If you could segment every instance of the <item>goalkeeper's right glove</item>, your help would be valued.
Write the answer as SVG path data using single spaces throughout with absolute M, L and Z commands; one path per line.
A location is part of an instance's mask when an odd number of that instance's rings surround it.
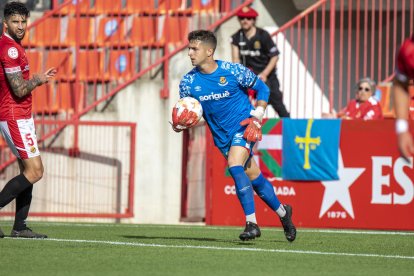
M 172 125 L 173 129 L 175 132 L 179 132 L 185 129 L 190 128 L 197 124 L 198 122 L 198 117 L 196 113 L 192 111 L 188 111 L 186 108 L 179 116 L 177 114 L 178 110 L 177 108 L 173 108 L 172 117 L 172 121 L 173 121 Z

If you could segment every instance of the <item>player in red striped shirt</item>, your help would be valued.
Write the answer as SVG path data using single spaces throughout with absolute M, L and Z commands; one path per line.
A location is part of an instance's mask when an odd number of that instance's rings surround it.
M 26 224 L 32 198 L 33 185 L 42 178 L 44 170 L 37 143 L 33 119 L 31 114 L 32 104 L 32 92 L 35 88 L 48 82 L 57 72 L 55 68 L 51 68 L 44 73 L 35 74 L 29 79 L 29 66 L 25 51 L 21 44 L 26 32 L 27 20 L 30 15 L 28 10 L 24 4 L 17 2 L 11 2 L 5 5 L 3 25 L 4 32 L 0 40 L 0 129 L 12 152 L 18 159 L 20 174 L 9 181 L 0 192 L 0 209 L 16 198 L 16 212 L 14 225 L 10 237 L 39 238 L 46 238 L 46 235 L 33 232 Z M 0 238 L 5 236 L 0 229 Z

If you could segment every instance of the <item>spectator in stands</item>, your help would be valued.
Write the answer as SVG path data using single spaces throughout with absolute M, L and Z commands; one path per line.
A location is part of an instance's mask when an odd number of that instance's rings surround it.
M 398 136 L 398 146 L 402 156 L 408 160 L 409 157 L 414 155 L 414 144 L 412 134 L 410 133 L 408 121 L 409 117 L 409 113 L 410 97 L 408 91 L 409 82 L 414 80 L 414 32 L 412 37 L 405 40 L 398 52 L 395 76 L 393 84 L 394 103 L 396 115 L 396 132 Z
M 262 174 L 256 162 L 252 157 L 252 149 L 255 143 L 261 139 L 261 122 L 266 108 L 269 95 L 269 89 L 261 79 L 243 65 L 219 60 L 215 60 L 213 56 L 216 48 L 217 42 L 215 35 L 209 31 L 200 30 L 189 33 L 188 38 L 189 42 L 188 53 L 194 68 L 182 78 L 179 87 L 180 98 L 185 97 L 193 97 L 199 100 L 203 108 L 203 116 L 213 135 L 214 142 L 227 160 L 229 171 L 235 183 L 237 195 L 246 217 L 246 227 L 239 237 L 242 240 L 249 240 L 260 237 L 261 233 L 256 221 L 253 189 L 260 197 L 279 217 L 284 228 L 285 236 L 288 241 L 293 241 L 296 236 L 296 229 L 291 220 L 292 212 L 291 206 L 281 204 L 275 193 L 272 185 Z M 174 131 L 178 132 L 184 129 L 195 125 L 197 116 L 194 112 L 183 111 L 178 117 L 175 107 L 172 114 Z M 249 87 L 257 90 L 257 105 L 256 109 L 250 104 L 246 91 Z
M 0 129 L 12 152 L 18 159 L 20 174 L 9 181 L 0 192 L 0 210 L 16 198 L 16 212 L 14 225 L 10 237 L 35 238 L 46 238 L 46 235 L 33 232 L 26 224 L 27 219 L 32 199 L 33 184 L 40 180 L 44 170 L 37 143 L 34 122 L 31 114 L 32 106 L 32 92 L 35 88 L 48 82 L 57 72 L 55 68 L 51 68 L 44 73 L 36 74 L 29 80 L 29 66 L 25 51 L 20 42 L 24 38 L 27 25 L 27 20 L 30 14 L 25 5 L 19 2 L 10 2 L 5 5 L 3 21 L 4 32 L 0 40 Z M 0 229 L 0 237 L 4 237 L 4 233 Z
M 275 111 L 278 113 L 279 117 L 290 117 L 290 116 L 283 102 L 283 97 L 277 77 L 276 72 L 276 67 L 279 57 L 279 51 L 268 32 L 256 26 L 255 24 L 258 14 L 253 8 L 245 7 L 238 11 L 237 15 L 241 28 L 231 37 L 232 51 L 232 61 L 236 63 L 241 63 L 250 69 L 266 83 L 270 89 L 270 93 L 269 102 Z
M 351 100 L 347 106 L 347 107 L 342 110 L 338 113 L 326 114 L 327 113 L 322 114 L 322 117 L 327 118 L 355 119 L 362 120 L 366 120 L 383 119 L 382 111 L 381 107 L 379 103 L 373 96 L 376 90 L 376 84 L 372 79 L 368 78 L 363 78 L 358 81 L 356 85 L 356 92 L 355 99 Z

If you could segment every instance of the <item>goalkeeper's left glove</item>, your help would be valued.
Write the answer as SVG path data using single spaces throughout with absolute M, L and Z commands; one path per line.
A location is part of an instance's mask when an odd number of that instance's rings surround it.
M 254 142 L 261 141 L 262 139 L 261 123 L 258 119 L 253 117 L 254 118 L 248 118 L 244 120 L 239 124 L 242 126 L 247 126 L 244 133 L 243 137 L 249 142 Z
M 179 132 L 185 129 L 190 128 L 197 124 L 198 122 L 198 117 L 196 113 L 192 111 L 188 111 L 186 108 L 179 116 L 177 114 L 178 110 L 177 108 L 173 108 L 172 117 L 173 122 L 172 125 L 174 131 Z

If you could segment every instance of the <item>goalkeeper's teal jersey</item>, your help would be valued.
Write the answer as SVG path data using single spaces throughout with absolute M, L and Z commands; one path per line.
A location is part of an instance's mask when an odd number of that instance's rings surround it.
M 213 135 L 215 145 L 220 148 L 226 147 L 230 144 L 234 134 L 241 130 L 240 122 L 250 117 L 250 111 L 255 108 L 250 104 L 247 92 L 248 87 L 257 90 L 257 100 L 261 100 L 268 101 L 269 93 L 269 89 L 252 71 L 240 64 L 217 60 L 218 67 L 212 74 L 204 74 L 196 67 L 184 76 L 179 84 L 180 97 L 192 97 L 197 99 L 201 104 L 203 108 L 203 116 L 209 127 Z

